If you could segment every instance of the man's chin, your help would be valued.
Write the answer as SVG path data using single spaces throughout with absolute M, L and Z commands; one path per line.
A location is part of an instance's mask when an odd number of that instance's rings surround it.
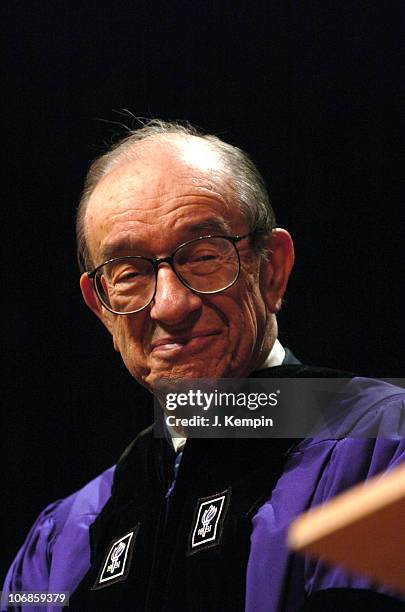
M 196 364 L 185 363 L 183 364 L 176 364 L 169 368 L 168 367 L 152 368 L 148 375 L 144 379 L 144 383 L 152 392 L 165 380 L 175 383 L 176 380 L 181 381 L 187 379 L 210 379 L 215 380 L 226 376 L 226 367 L 214 367 L 207 358 L 207 361 Z

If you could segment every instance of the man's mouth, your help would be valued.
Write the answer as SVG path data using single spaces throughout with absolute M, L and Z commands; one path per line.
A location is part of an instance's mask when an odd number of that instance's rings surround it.
M 212 337 L 219 334 L 219 331 L 208 331 L 206 332 L 196 333 L 188 335 L 164 337 L 160 339 L 153 341 L 151 345 L 151 352 L 154 354 L 158 354 L 162 355 L 167 353 L 168 355 L 176 352 L 183 351 L 197 350 L 201 347 L 205 346 L 209 342 Z

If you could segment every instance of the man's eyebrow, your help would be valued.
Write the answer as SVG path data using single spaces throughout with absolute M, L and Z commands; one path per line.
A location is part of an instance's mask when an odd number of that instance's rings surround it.
M 189 239 L 196 238 L 201 236 L 214 234 L 227 235 L 231 234 L 231 229 L 230 225 L 226 220 L 220 219 L 207 219 L 191 225 L 187 224 L 181 229 L 184 234 L 184 239 L 179 242 L 185 242 Z M 135 235 L 133 238 L 129 237 L 124 239 L 117 243 L 112 243 L 104 245 L 100 252 L 101 261 L 107 261 L 121 254 L 134 253 L 141 250 L 137 242 Z
M 186 226 L 187 231 L 191 233 L 195 233 L 200 235 L 216 233 L 227 234 L 231 232 L 231 228 L 229 223 L 227 221 L 218 219 L 207 219 L 207 220 L 199 222 L 195 224 L 189 225 Z
M 127 252 L 136 251 L 137 248 L 133 240 L 129 239 L 125 239 L 117 243 L 113 243 L 107 244 L 102 248 L 100 252 L 100 256 L 102 261 L 106 261 L 119 255 Z

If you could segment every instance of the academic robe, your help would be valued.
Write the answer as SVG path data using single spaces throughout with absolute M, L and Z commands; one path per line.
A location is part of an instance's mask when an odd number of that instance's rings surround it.
M 389 597 L 389 590 L 374 585 L 367 579 L 290 552 L 286 544 L 286 534 L 291 521 L 302 512 L 326 501 L 350 487 L 400 463 L 405 458 L 405 440 L 401 437 L 356 438 L 352 437 L 295 440 L 287 439 L 188 439 L 174 485 L 174 450 L 167 440 L 154 438 L 153 426 L 138 436 L 118 462 L 117 466 L 108 470 L 75 494 L 47 507 L 37 520 L 8 573 L 4 590 L 23 590 L 70 591 L 71 597 L 70 610 L 171 611 L 210 611 L 287 612 L 326 610 L 404 610 L 403 601 Z M 404 391 L 387 383 L 356 378 L 347 378 L 364 425 L 363 429 L 387 419 L 402 424 Z M 256 377 L 327 377 L 342 376 L 337 372 L 295 364 L 278 366 L 256 373 Z

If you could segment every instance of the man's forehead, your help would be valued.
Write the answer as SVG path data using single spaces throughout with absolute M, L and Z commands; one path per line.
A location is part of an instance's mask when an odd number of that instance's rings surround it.
M 177 188 L 181 191 L 186 184 L 193 185 L 194 189 L 228 191 L 228 172 L 219 153 L 208 143 L 199 137 L 178 137 L 178 135 L 169 135 L 173 138 L 155 139 L 138 142 L 128 151 L 123 154 L 99 182 L 89 200 L 87 211 L 92 213 L 113 205 L 117 204 L 131 194 L 141 193 L 147 197 L 152 196 L 156 197 L 160 191 L 164 194 L 165 190 L 170 189 L 174 196 Z
M 101 247 L 101 243 L 110 242 L 111 222 L 116 226 L 124 225 L 130 229 L 132 223 L 139 221 L 144 224 L 151 225 L 159 224 L 161 219 L 168 213 L 175 216 L 183 226 L 188 214 L 190 225 L 200 222 L 196 216 L 209 225 L 209 216 L 221 216 L 232 221 L 235 215 L 239 217 L 238 210 L 231 204 L 232 194 L 230 187 L 230 177 L 219 154 L 207 143 L 200 138 L 193 137 L 167 142 L 163 141 L 151 142 L 136 148 L 113 168 L 100 182 L 91 196 L 88 206 L 85 223 L 89 247 Z M 104 237 L 99 236 L 100 230 Z

